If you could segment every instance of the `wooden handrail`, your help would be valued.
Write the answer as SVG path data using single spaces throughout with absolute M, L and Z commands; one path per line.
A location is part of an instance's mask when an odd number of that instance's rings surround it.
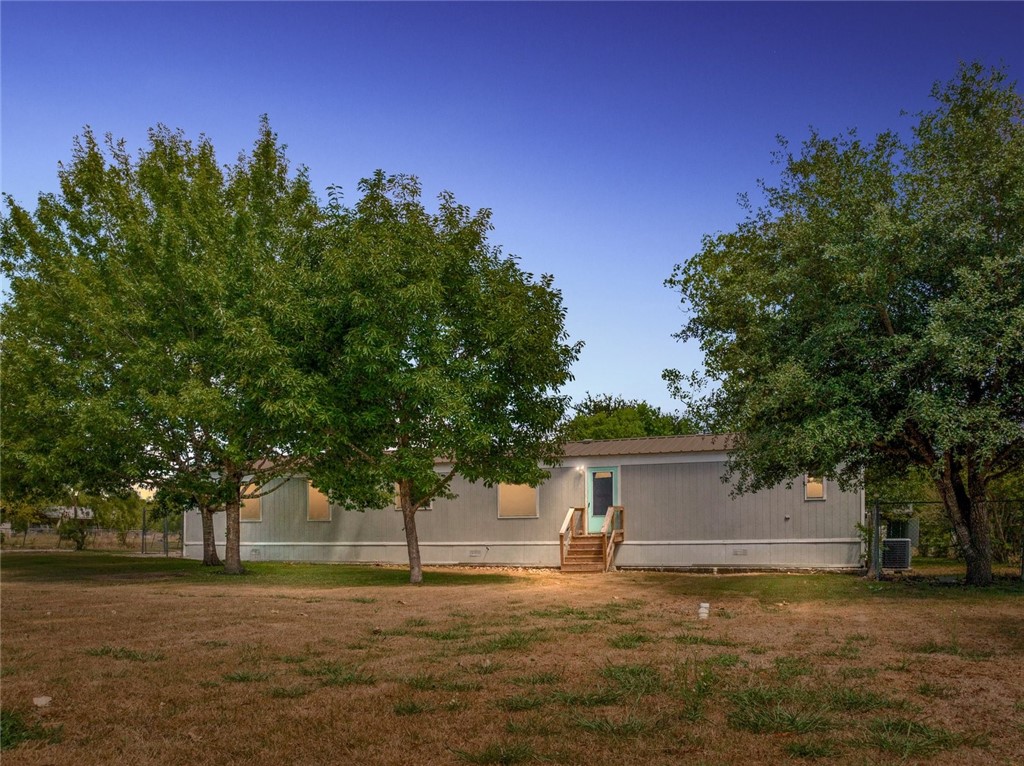
M 613 564 L 615 544 L 624 541 L 624 506 L 609 506 L 600 531 L 602 556 L 602 569 L 607 572 Z M 559 531 L 560 553 L 560 565 L 564 567 L 566 558 L 573 539 L 577 537 L 586 535 L 585 522 L 585 509 L 580 507 L 570 507 L 567 512 Z
M 609 506 L 601 529 L 602 543 L 602 561 L 604 571 L 608 572 L 613 560 L 615 543 L 624 540 L 624 506 Z
M 581 519 L 585 509 L 578 507 L 570 507 L 567 513 L 559 532 L 560 550 L 560 566 L 564 566 L 567 552 L 573 538 L 576 533 L 576 529 L 578 525 L 576 518 L 578 513 Z
M 569 530 L 574 514 L 583 509 L 571 507 L 568 510 L 560 529 L 559 535 L 564 535 Z

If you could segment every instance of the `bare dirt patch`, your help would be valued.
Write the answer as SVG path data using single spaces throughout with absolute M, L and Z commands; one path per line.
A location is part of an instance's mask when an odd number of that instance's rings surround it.
M 792 603 L 718 591 L 721 577 L 704 580 L 713 596 L 701 597 L 701 579 L 679 574 L 623 573 L 605 576 L 519 570 L 511 583 L 442 587 L 303 588 L 107 579 L 64 583 L 4 581 L 2 597 L 2 706 L 41 734 L 3 752 L 3 766 L 26 764 L 441 764 L 478 763 L 655 764 L 846 763 L 1019 764 L 1024 745 L 1024 608 L 1019 597 L 811 599 Z M 711 601 L 710 620 L 696 618 L 700 601 Z M 44 708 L 32 705 L 42 695 L 53 698 Z

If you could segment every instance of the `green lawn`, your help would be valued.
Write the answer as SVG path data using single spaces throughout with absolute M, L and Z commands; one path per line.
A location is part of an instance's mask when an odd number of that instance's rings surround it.
M 158 581 L 170 578 L 186 583 L 255 584 L 271 586 L 320 587 L 399 586 L 408 584 L 408 570 L 404 568 L 362 565 L 273 562 L 245 562 L 246 574 L 239 576 L 226 576 L 220 568 L 206 568 L 195 560 L 154 556 L 139 556 L 102 552 L 73 552 L 5 553 L 0 557 L 0 574 L 5 578 L 43 582 L 61 582 L 80 580 L 101 582 L 122 579 L 136 581 L 151 578 Z M 441 586 L 510 583 L 516 580 L 513 576 L 488 572 L 477 573 L 426 568 L 423 585 Z
M 1024 595 L 1024 585 L 1012 568 L 1000 568 L 995 584 L 988 588 L 969 588 L 963 585 L 963 566 L 960 562 L 929 560 L 919 569 L 880 581 L 868 579 L 859 574 L 839 573 L 800 573 L 792 574 L 776 573 L 678 577 L 666 583 L 662 574 L 651 574 L 651 583 L 659 582 L 674 595 L 712 598 L 723 595 L 743 595 L 753 597 L 765 604 L 783 602 L 836 601 L 887 598 L 925 598 L 964 600 L 997 598 L 1012 594 Z
M 5 553 L 0 558 L 2 578 L 43 582 L 140 580 L 173 578 L 180 582 L 330 588 L 372 586 L 407 586 L 409 573 L 405 567 L 350 564 L 266 562 L 246 562 L 247 574 L 237 577 L 225 576 L 219 568 L 204 568 L 195 560 L 86 551 Z M 1024 595 L 1024 585 L 1011 567 L 1000 568 L 995 585 L 985 589 L 965 588 L 960 582 L 963 567 L 958 561 L 922 560 L 913 572 L 877 583 L 856 574 L 824 573 L 774 573 L 731 575 L 690 575 L 682 573 L 628 572 L 624 575 L 679 596 L 710 598 L 725 595 L 750 596 L 765 604 L 891 598 L 985 599 L 1013 594 Z M 510 584 L 520 579 L 514 574 L 446 569 L 427 567 L 424 584 L 430 586 Z

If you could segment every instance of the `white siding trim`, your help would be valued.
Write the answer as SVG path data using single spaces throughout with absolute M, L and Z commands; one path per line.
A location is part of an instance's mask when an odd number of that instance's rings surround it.
M 651 541 L 626 539 L 621 545 L 625 546 L 697 545 L 750 545 L 803 544 L 829 544 L 834 543 L 838 544 L 859 543 L 860 537 L 850 537 L 848 538 L 773 538 L 740 539 L 694 540 L 655 540 Z
M 726 462 L 728 454 L 724 452 L 709 452 L 654 455 L 625 455 L 621 456 L 611 455 L 567 458 L 558 466 L 543 466 L 547 468 L 584 468 L 598 466 L 617 466 L 652 465 Z
M 369 542 L 365 541 L 350 542 L 336 541 L 308 542 L 277 542 L 245 541 L 240 544 L 244 547 L 395 547 L 407 548 L 406 541 Z M 558 540 L 550 541 L 494 541 L 420 542 L 420 548 L 439 547 L 489 547 L 508 546 L 512 547 L 527 546 L 556 546 L 560 544 Z M 195 546 L 199 543 L 189 543 Z
M 840 544 L 861 543 L 859 536 L 848 538 L 750 539 L 682 540 L 632 541 L 627 539 L 620 545 L 632 547 L 650 546 L 711 545 L 767 545 L 790 544 Z M 406 541 L 298 541 L 294 542 L 258 541 L 242 541 L 241 546 L 280 547 L 407 547 Z M 542 540 L 538 541 L 462 541 L 420 542 L 420 548 L 462 546 L 466 547 L 527 546 L 559 546 L 559 541 Z
M 566 458 L 556 465 L 542 463 L 539 465 L 547 470 L 562 468 L 583 468 L 597 466 L 615 465 L 616 466 L 677 464 L 719 462 L 723 463 L 729 458 L 726 451 L 711 452 L 652 454 L 620 455 L 597 455 Z M 437 472 L 443 474 L 451 470 L 452 466 L 448 463 L 437 463 L 433 469 Z

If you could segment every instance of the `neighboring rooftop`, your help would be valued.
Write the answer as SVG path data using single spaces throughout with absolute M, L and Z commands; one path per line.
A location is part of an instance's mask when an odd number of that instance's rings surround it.
M 696 435 L 682 435 L 600 440 L 588 440 L 568 442 L 563 447 L 564 457 L 671 454 L 702 452 L 720 452 L 729 450 L 734 444 L 735 434 L 698 434 Z

